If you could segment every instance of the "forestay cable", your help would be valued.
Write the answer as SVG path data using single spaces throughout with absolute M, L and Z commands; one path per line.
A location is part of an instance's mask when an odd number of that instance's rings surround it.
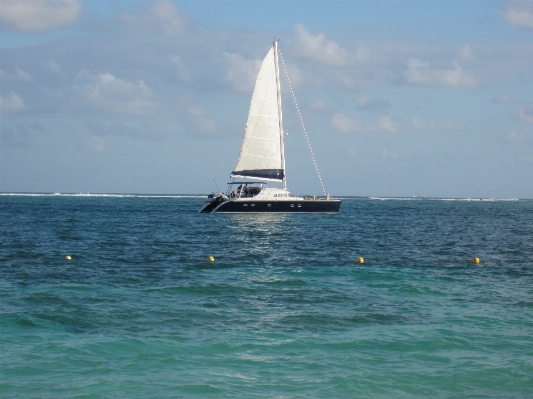
M 296 99 L 287 71 L 282 55 L 278 48 L 278 52 L 288 83 L 289 88 L 293 99 L 303 133 L 308 145 L 312 160 L 317 174 L 324 194 L 328 197 L 328 195 L 325 189 L 314 155 L 305 127 Z

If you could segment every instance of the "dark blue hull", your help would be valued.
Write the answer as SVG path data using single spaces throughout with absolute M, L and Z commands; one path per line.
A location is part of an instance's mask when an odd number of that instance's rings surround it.
M 341 205 L 341 200 L 306 200 L 284 201 L 236 201 L 214 202 L 206 204 L 200 212 L 233 213 L 338 213 Z
M 221 204 L 221 201 L 213 201 L 215 202 L 208 203 L 202 208 L 200 212 L 212 212 L 217 206 Z

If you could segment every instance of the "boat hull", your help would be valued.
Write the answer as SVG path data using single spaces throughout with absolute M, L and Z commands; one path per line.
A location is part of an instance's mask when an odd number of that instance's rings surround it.
M 216 204 L 211 203 L 204 206 L 201 212 L 228 213 L 338 213 L 341 205 L 341 200 L 306 200 L 284 201 L 261 201 L 257 200 L 243 201 L 226 201 Z
M 200 212 L 209 213 L 213 211 L 217 206 L 221 204 L 221 201 L 214 201 L 206 204 L 200 211 Z

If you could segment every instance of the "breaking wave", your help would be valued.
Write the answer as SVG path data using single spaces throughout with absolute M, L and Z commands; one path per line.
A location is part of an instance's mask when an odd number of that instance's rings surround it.
M 44 197 L 94 197 L 103 198 L 107 197 L 112 198 L 204 198 L 206 195 L 182 195 L 160 194 L 162 195 L 154 194 L 123 194 L 101 193 L 0 193 L 0 196 Z

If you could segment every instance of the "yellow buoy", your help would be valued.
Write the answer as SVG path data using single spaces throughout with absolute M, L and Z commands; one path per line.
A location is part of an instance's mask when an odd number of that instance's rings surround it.
M 357 263 L 361 263 L 360 264 L 364 263 L 364 258 L 360 257 L 357 258 Z
M 213 256 L 210 256 L 206 259 L 210 262 L 214 262 L 214 260 L 215 260 Z
M 478 264 L 480 263 L 480 259 L 478 257 L 474 257 L 472 260 L 472 261 L 474 264 Z
M 72 259 L 70 255 L 66 255 L 65 258 L 67 260 L 71 260 Z

